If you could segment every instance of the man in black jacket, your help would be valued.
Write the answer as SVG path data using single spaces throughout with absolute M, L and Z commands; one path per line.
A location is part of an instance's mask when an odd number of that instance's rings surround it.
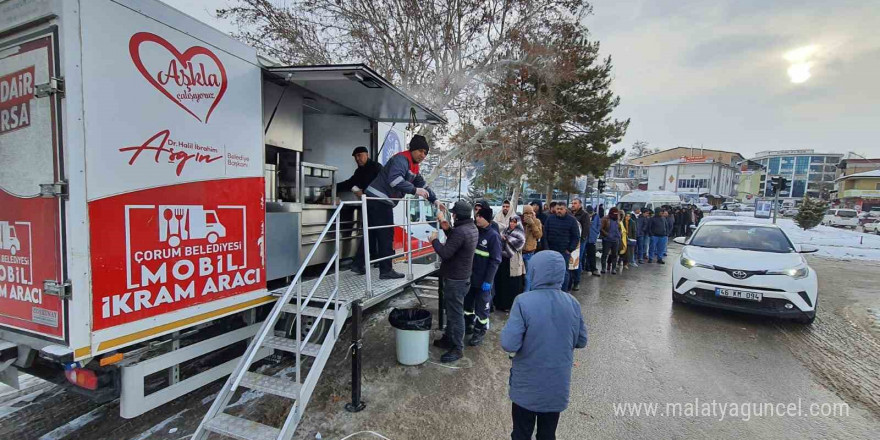
M 464 334 L 465 330 L 464 305 L 464 300 L 470 288 L 470 280 L 479 233 L 473 219 L 471 218 L 472 208 L 470 204 L 461 200 L 456 202 L 451 211 L 454 216 L 454 227 L 450 228 L 441 211 L 438 212 L 438 219 L 442 225 L 447 236 L 446 242 L 442 243 L 438 240 L 436 232 L 432 234 L 431 241 L 434 250 L 442 260 L 440 271 L 440 275 L 444 280 L 444 295 L 447 318 L 446 332 L 442 338 L 434 342 L 434 346 L 449 349 L 441 358 L 441 362 L 447 363 L 456 361 L 463 356 Z
M 650 243 L 650 254 L 648 260 L 649 264 L 654 258 L 658 264 L 664 264 L 663 257 L 666 251 L 666 247 L 669 234 L 670 226 L 668 220 L 668 212 L 665 209 L 658 211 L 658 214 L 651 218 L 648 227 L 648 232 L 651 238 Z
M 590 232 L 590 214 L 583 208 L 581 199 L 577 198 L 572 201 L 572 208 L 571 213 L 579 223 L 580 227 L 580 248 L 578 251 L 579 265 L 577 269 L 570 271 L 570 275 L 572 284 L 572 290 L 576 291 L 579 290 L 579 285 L 581 278 L 581 274 L 583 269 L 584 255 Z
M 337 195 L 344 192 L 350 192 L 359 198 L 362 196 L 363 192 L 381 171 L 382 167 L 378 162 L 372 160 L 369 156 L 367 148 L 363 146 L 359 146 L 354 149 L 352 155 L 358 167 L 350 178 L 336 184 L 336 191 Z M 354 212 L 359 210 L 359 207 L 348 205 L 344 207 L 340 213 L 340 218 L 341 222 L 350 222 L 354 220 Z M 371 247 L 371 253 L 375 253 L 375 249 Z M 352 231 L 351 234 L 355 235 L 357 231 Z
M 550 215 L 544 228 L 544 232 L 543 236 L 548 250 L 552 250 L 562 254 L 567 265 L 572 252 L 578 251 L 578 243 L 580 236 L 580 232 L 577 220 L 572 216 L 568 214 L 566 205 L 561 203 L 554 206 L 554 215 Z M 567 292 L 570 291 L 570 275 L 568 270 L 566 270 L 562 290 Z
M 378 162 L 372 160 L 369 156 L 367 148 L 363 146 L 359 146 L 354 149 L 352 155 L 358 167 L 350 178 L 336 184 L 336 190 L 337 194 L 344 192 L 353 192 L 356 196 L 360 197 L 364 191 L 381 171 L 382 167 Z

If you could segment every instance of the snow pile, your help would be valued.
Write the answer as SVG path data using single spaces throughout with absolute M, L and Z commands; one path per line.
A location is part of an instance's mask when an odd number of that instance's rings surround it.
M 880 261 L 880 236 L 849 230 L 821 225 L 809 230 L 805 231 L 797 226 L 793 219 L 778 217 L 777 223 L 789 236 L 797 244 L 808 244 L 818 247 L 819 251 L 812 255 L 835 259 Z M 772 219 L 753 218 L 753 213 L 736 213 L 740 217 L 747 217 L 746 221 L 758 223 L 772 223 Z

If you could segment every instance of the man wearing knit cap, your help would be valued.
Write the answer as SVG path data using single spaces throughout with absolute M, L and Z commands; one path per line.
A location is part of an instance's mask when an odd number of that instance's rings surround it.
M 367 218 L 370 227 L 387 226 L 393 225 L 394 221 L 393 209 L 402 198 L 409 194 L 426 199 L 440 209 L 442 205 L 437 200 L 432 190 L 426 186 L 425 180 L 419 173 L 419 165 L 428 154 L 429 146 L 424 136 L 414 135 L 409 144 L 409 150 L 395 155 L 388 161 L 366 189 L 364 194 L 371 199 L 367 201 Z M 375 248 L 376 254 L 371 254 L 371 260 L 381 259 L 393 255 L 393 228 L 384 228 L 370 229 L 369 234 L 371 251 Z M 391 258 L 379 261 L 380 279 L 402 279 L 405 275 L 393 270 Z M 365 243 L 361 240 L 352 268 L 355 273 L 364 274 L 366 266 L 364 249 Z M 420 199 L 409 203 L 423 203 Z
M 500 235 L 493 225 L 493 209 L 487 206 L 475 211 L 475 222 L 479 234 L 473 264 L 470 287 L 464 301 L 465 335 L 473 334 L 468 343 L 471 347 L 481 345 L 485 334 L 489 327 L 491 292 L 497 270 L 502 260 L 502 244 Z
M 472 208 L 469 203 L 459 199 L 451 210 L 454 217 L 454 227 L 450 227 L 442 212 L 438 212 L 438 218 L 446 234 L 446 243 L 438 241 L 436 231 L 431 238 L 432 247 L 441 259 L 440 275 L 443 279 L 445 305 L 447 316 L 446 332 L 442 338 L 435 341 L 434 345 L 449 350 L 440 358 L 443 363 L 458 361 L 463 355 L 464 335 L 465 331 L 464 300 L 470 288 L 472 267 L 478 238 L 477 228 L 471 216 Z

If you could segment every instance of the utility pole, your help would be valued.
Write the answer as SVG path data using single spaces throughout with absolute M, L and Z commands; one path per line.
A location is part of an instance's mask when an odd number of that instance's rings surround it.
M 775 225 L 777 220 L 777 216 L 779 203 L 780 184 L 778 182 L 779 177 L 774 178 L 774 195 L 773 218 L 773 224 Z

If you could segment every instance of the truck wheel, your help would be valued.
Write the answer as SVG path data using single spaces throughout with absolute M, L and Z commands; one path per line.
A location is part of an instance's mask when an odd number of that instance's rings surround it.
M 218 240 L 218 236 L 217 234 L 212 232 L 212 233 L 209 234 L 207 238 L 209 242 L 209 243 L 213 244 L 217 242 Z
M 10 252 L 12 256 L 15 256 L 17 252 L 17 248 L 14 246 L 13 245 L 10 249 Z

